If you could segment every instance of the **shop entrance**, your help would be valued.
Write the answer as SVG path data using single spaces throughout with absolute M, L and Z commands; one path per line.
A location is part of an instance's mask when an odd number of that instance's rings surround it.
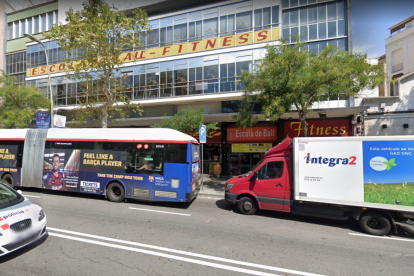
M 228 166 L 229 174 L 232 175 L 238 175 L 246 173 L 250 171 L 260 160 L 264 158 L 264 153 L 231 153 L 231 148 L 228 154 Z

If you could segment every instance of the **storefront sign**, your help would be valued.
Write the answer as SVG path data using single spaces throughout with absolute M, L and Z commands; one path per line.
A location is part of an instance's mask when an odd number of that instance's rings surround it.
M 123 63 L 140 61 L 155 58 L 191 53 L 213 50 L 223 48 L 260 43 L 278 40 L 280 38 L 279 34 L 280 32 L 278 26 L 276 28 L 251 32 L 242 33 L 234 35 L 213 38 L 166 46 L 131 52 L 122 53 L 119 58 Z M 47 74 L 47 66 L 43 66 L 27 69 L 27 77 L 42 75 Z M 49 66 L 49 72 L 52 74 L 66 71 L 66 63 L 61 63 L 59 64 L 54 64 Z M 74 66 L 82 61 L 74 61 L 69 64 L 69 67 Z
M 255 127 L 242 129 L 236 128 L 227 128 L 227 141 L 230 143 L 254 142 L 264 142 L 277 143 L 277 126 L 269 126 L 267 127 Z
M 219 130 L 211 130 L 207 132 L 207 135 L 206 144 L 221 144 L 222 142 L 222 133 L 221 129 L 217 129 Z M 197 133 L 193 135 L 190 135 L 199 141 L 199 134 Z
M 308 137 L 317 137 L 340 136 L 349 136 L 349 120 L 345 119 L 339 120 L 307 120 L 307 133 Z M 293 138 L 294 137 L 302 137 L 303 135 L 302 127 L 302 123 L 298 121 L 284 121 L 284 133 L 285 137 Z
M 245 153 L 252 152 L 250 153 L 259 152 L 266 152 L 273 147 L 271 143 L 253 143 L 251 144 L 232 144 L 232 153 Z

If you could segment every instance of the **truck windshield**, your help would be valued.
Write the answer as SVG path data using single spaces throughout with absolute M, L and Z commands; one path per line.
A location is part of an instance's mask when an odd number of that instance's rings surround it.
M 21 201 L 22 197 L 17 193 L 13 191 L 9 188 L 5 186 L 2 184 L 0 184 L 0 209 L 2 209 L 18 203 Z
M 250 171 L 243 175 L 246 177 L 248 177 L 252 172 L 253 171 L 265 160 L 262 160 L 260 161 L 253 167 L 251 171 Z

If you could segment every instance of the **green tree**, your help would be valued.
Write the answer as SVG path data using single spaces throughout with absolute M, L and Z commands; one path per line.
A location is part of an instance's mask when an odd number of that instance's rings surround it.
M 167 128 L 174 129 L 187 134 L 194 137 L 199 135 L 199 128 L 203 123 L 205 116 L 204 112 L 204 108 L 196 109 L 189 108 L 187 109 L 183 109 L 178 112 L 173 116 L 164 118 L 160 124 L 153 125 L 150 127 L 157 128 Z M 209 131 L 219 129 L 217 121 L 214 123 L 206 124 L 207 133 L 207 137 L 211 138 L 208 135 Z
M 372 65 L 366 62 L 366 54 L 353 54 L 346 51 L 342 51 L 332 46 L 328 46 L 318 54 L 306 50 L 305 43 L 298 43 L 290 45 L 284 41 L 280 46 L 266 46 L 267 54 L 252 72 L 243 71 L 240 80 L 244 85 L 245 95 L 239 106 L 240 115 L 234 116 L 239 127 L 250 127 L 259 120 L 251 113 L 252 103 L 258 103 L 262 106 L 262 110 L 267 118 L 276 119 L 290 110 L 296 110 L 303 129 L 303 136 L 307 137 L 306 118 L 311 108 L 314 103 L 332 98 L 355 96 L 363 89 L 373 89 L 383 82 L 386 77 L 383 65 Z
M 130 97 L 132 86 L 131 79 L 123 75 L 119 67 L 123 64 L 122 53 L 142 46 L 140 39 L 150 29 L 146 13 L 140 9 L 135 9 L 128 17 L 123 11 L 119 11 L 115 6 L 111 6 L 100 0 L 88 0 L 83 3 L 82 11 L 74 12 L 71 8 L 66 14 L 67 25 L 54 25 L 48 33 L 44 33 L 45 38 L 56 40 L 57 44 L 71 56 L 64 60 L 66 72 L 66 77 L 80 81 L 84 83 L 79 108 L 76 109 L 75 121 L 79 123 L 85 123 L 87 119 L 91 119 L 102 122 L 102 127 L 106 129 L 108 119 L 113 118 L 116 114 L 123 119 L 131 110 L 141 115 L 142 107 L 138 104 L 131 104 Z M 73 62 L 75 54 L 80 60 Z
M 0 96 L 2 96 L 2 102 L 0 110 L 0 123 L 3 128 L 24 128 L 31 124 L 36 118 L 36 111 L 43 109 L 50 109 L 50 102 L 44 94 L 38 92 L 38 89 L 30 86 L 22 85 L 15 85 L 18 80 L 11 76 L 4 74 L 4 71 L 1 71 L 0 80 Z

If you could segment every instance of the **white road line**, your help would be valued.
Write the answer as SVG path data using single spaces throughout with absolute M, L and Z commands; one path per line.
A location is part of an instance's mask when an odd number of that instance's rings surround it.
M 114 242 L 147 248 L 168 252 L 200 258 L 228 263 L 240 265 L 262 269 L 274 271 L 291 274 L 307 276 L 321 276 L 321 274 L 317 274 L 287 269 L 270 266 L 252 263 L 240 261 L 218 257 L 195 253 L 173 249 L 157 246 L 150 245 L 134 242 L 116 239 L 110 238 L 94 235 L 55 228 L 47 227 L 48 231 L 55 231 L 75 235 L 91 238 Z
M 373 238 L 385 239 L 394 240 L 410 242 L 414 242 L 414 240 L 403 239 L 399 238 L 394 238 L 378 236 L 370 235 L 361 234 L 351 233 L 347 233 L 350 235 L 366 237 Z
M 26 197 L 30 197 L 37 198 L 42 198 L 38 196 L 24 195 L 22 196 Z
M 49 236 L 53 236 L 86 243 L 99 245 L 109 247 L 131 251 L 151 255 L 182 261 L 201 265 L 208 266 L 221 269 L 243 273 L 248 274 L 264 276 L 273 276 L 277 275 L 263 272 L 246 269 L 219 264 L 183 257 L 152 251 L 130 247 L 108 243 L 91 240 L 70 236 L 63 235 L 49 232 Z
M 148 209 L 144 209 L 138 208 L 129 207 L 129 209 L 139 210 L 144 211 L 156 212 L 161 213 L 172 214 L 177 215 L 188 216 L 192 216 L 189 214 L 178 213 L 170 212 L 160 211 Z

